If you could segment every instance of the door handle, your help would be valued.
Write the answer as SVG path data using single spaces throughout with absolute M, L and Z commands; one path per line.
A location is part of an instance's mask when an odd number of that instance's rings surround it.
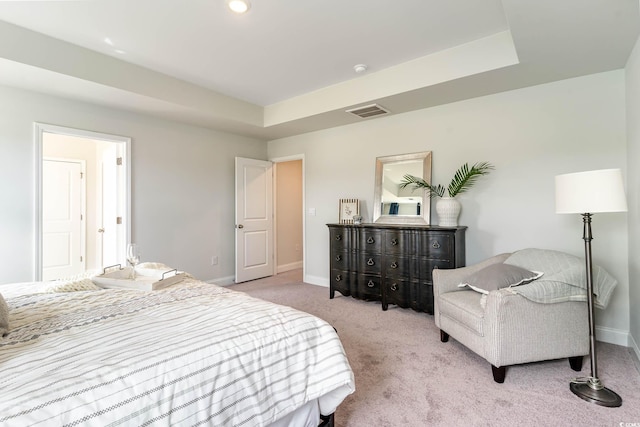
M 105 229 L 103 228 L 99 228 L 97 231 L 100 233 L 104 233 L 105 231 Z
M 245 227 L 241 224 L 240 224 L 236 226 L 238 227 L 236 228 L 241 229 Z

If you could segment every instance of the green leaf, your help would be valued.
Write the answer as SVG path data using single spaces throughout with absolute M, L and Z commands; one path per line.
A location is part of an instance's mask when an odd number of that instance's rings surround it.
M 476 162 L 470 169 L 468 163 L 463 164 L 456 172 L 452 180 L 447 189 L 449 196 L 454 197 L 465 192 L 473 186 L 481 176 L 486 175 L 495 167 L 487 162 Z
M 400 188 L 404 188 L 411 185 L 415 188 L 423 188 L 427 190 L 431 198 L 438 196 L 439 198 L 444 196 L 445 189 L 442 185 L 433 186 L 425 181 L 424 179 L 408 174 L 403 176 L 403 180 L 400 184 Z
M 439 184 L 434 186 L 423 179 L 409 174 L 403 176 L 403 180 L 400 184 L 400 188 L 404 188 L 411 185 L 415 188 L 423 188 L 427 190 L 431 198 L 436 197 L 444 197 L 445 189 L 450 197 L 454 197 L 470 189 L 477 181 L 480 177 L 487 174 L 494 169 L 493 165 L 487 162 L 476 162 L 473 166 L 469 167 L 468 163 L 463 164 L 456 172 L 452 180 L 447 188 Z

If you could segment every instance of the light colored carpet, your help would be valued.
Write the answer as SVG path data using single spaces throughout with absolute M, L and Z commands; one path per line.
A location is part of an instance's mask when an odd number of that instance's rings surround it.
M 441 343 L 432 315 L 390 306 L 388 311 L 383 312 L 379 303 L 362 301 L 340 295 L 330 301 L 328 288 L 302 283 L 300 269 L 267 278 L 228 287 L 262 299 L 289 306 L 315 315 L 327 321 L 337 329 L 355 375 L 356 392 L 345 400 L 336 412 L 336 427 L 391 426 L 609 426 L 640 425 L 640 377 L 628 348 L 604 343 L 598 343 L 598 373 L 604 384 L 622 397 L 623 405 L 619 408 L 605 408 L 582 400 L 569 391 L 569 380 L 576 376 L 589 374 L 589 359 L 585 358 L 582 373 L 572 371 L 567 360 L 550 361 L 508 367 L 505 384 L 494 383 L 488 363 L 452 339 L 447 343 Z

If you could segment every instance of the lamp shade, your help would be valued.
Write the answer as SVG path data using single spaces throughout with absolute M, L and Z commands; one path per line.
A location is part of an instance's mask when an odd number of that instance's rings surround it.
M 555 177 L 555 187 L 556 213 L 588 213 L 623 212 L 627 211 L 627 206 L 621 170 L 616 169 L 599 170 L 559 175 Z

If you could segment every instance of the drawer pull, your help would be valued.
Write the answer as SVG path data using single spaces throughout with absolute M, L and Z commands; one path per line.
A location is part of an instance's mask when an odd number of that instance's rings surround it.
M 342 236 L 338 234 L 338 236 L 337 234 L 335 238 L 337 241 L 341 241 L 342 240 Z
M 375 264 L 375 263 L 373 259 L 371 258 L 370 257 L 367 261 L 367 265 L 370 266 L 376 265 Z
M 371 280 L 369 280 L 367 284 L 367 285 L 369 288 L 373 288 L 375 285 L 375 283 Z
M 397 284 L 395 283 L 393 283 L 390 287 L 390 288 L 392 291 L 396 291 L 398 288 Z
M 439 249 L 441 246 L 438 241 L 434 241 L 432 244 L 432 247 L 436 249 Z
M 374 238 L 370 236 L 367 240 L 367 243 L 371 244 L 375 243 L 375 239 Z
M 395 238 L 394 237 L 391 241 L 391 244 L 394 246 L 398 245 L 398 240 Z
M 390 266 L 393 270 L 394 269 L 398 268 L 398 264 L 394 261 L 393 261 Z
M 342 279 L 341 275 L 339 273 L 336 277 L 336 282 L 340 282 Z
M 342 259 L 341 255 L 336 255 L 335 260 L 337 261 L 341 261 Z

